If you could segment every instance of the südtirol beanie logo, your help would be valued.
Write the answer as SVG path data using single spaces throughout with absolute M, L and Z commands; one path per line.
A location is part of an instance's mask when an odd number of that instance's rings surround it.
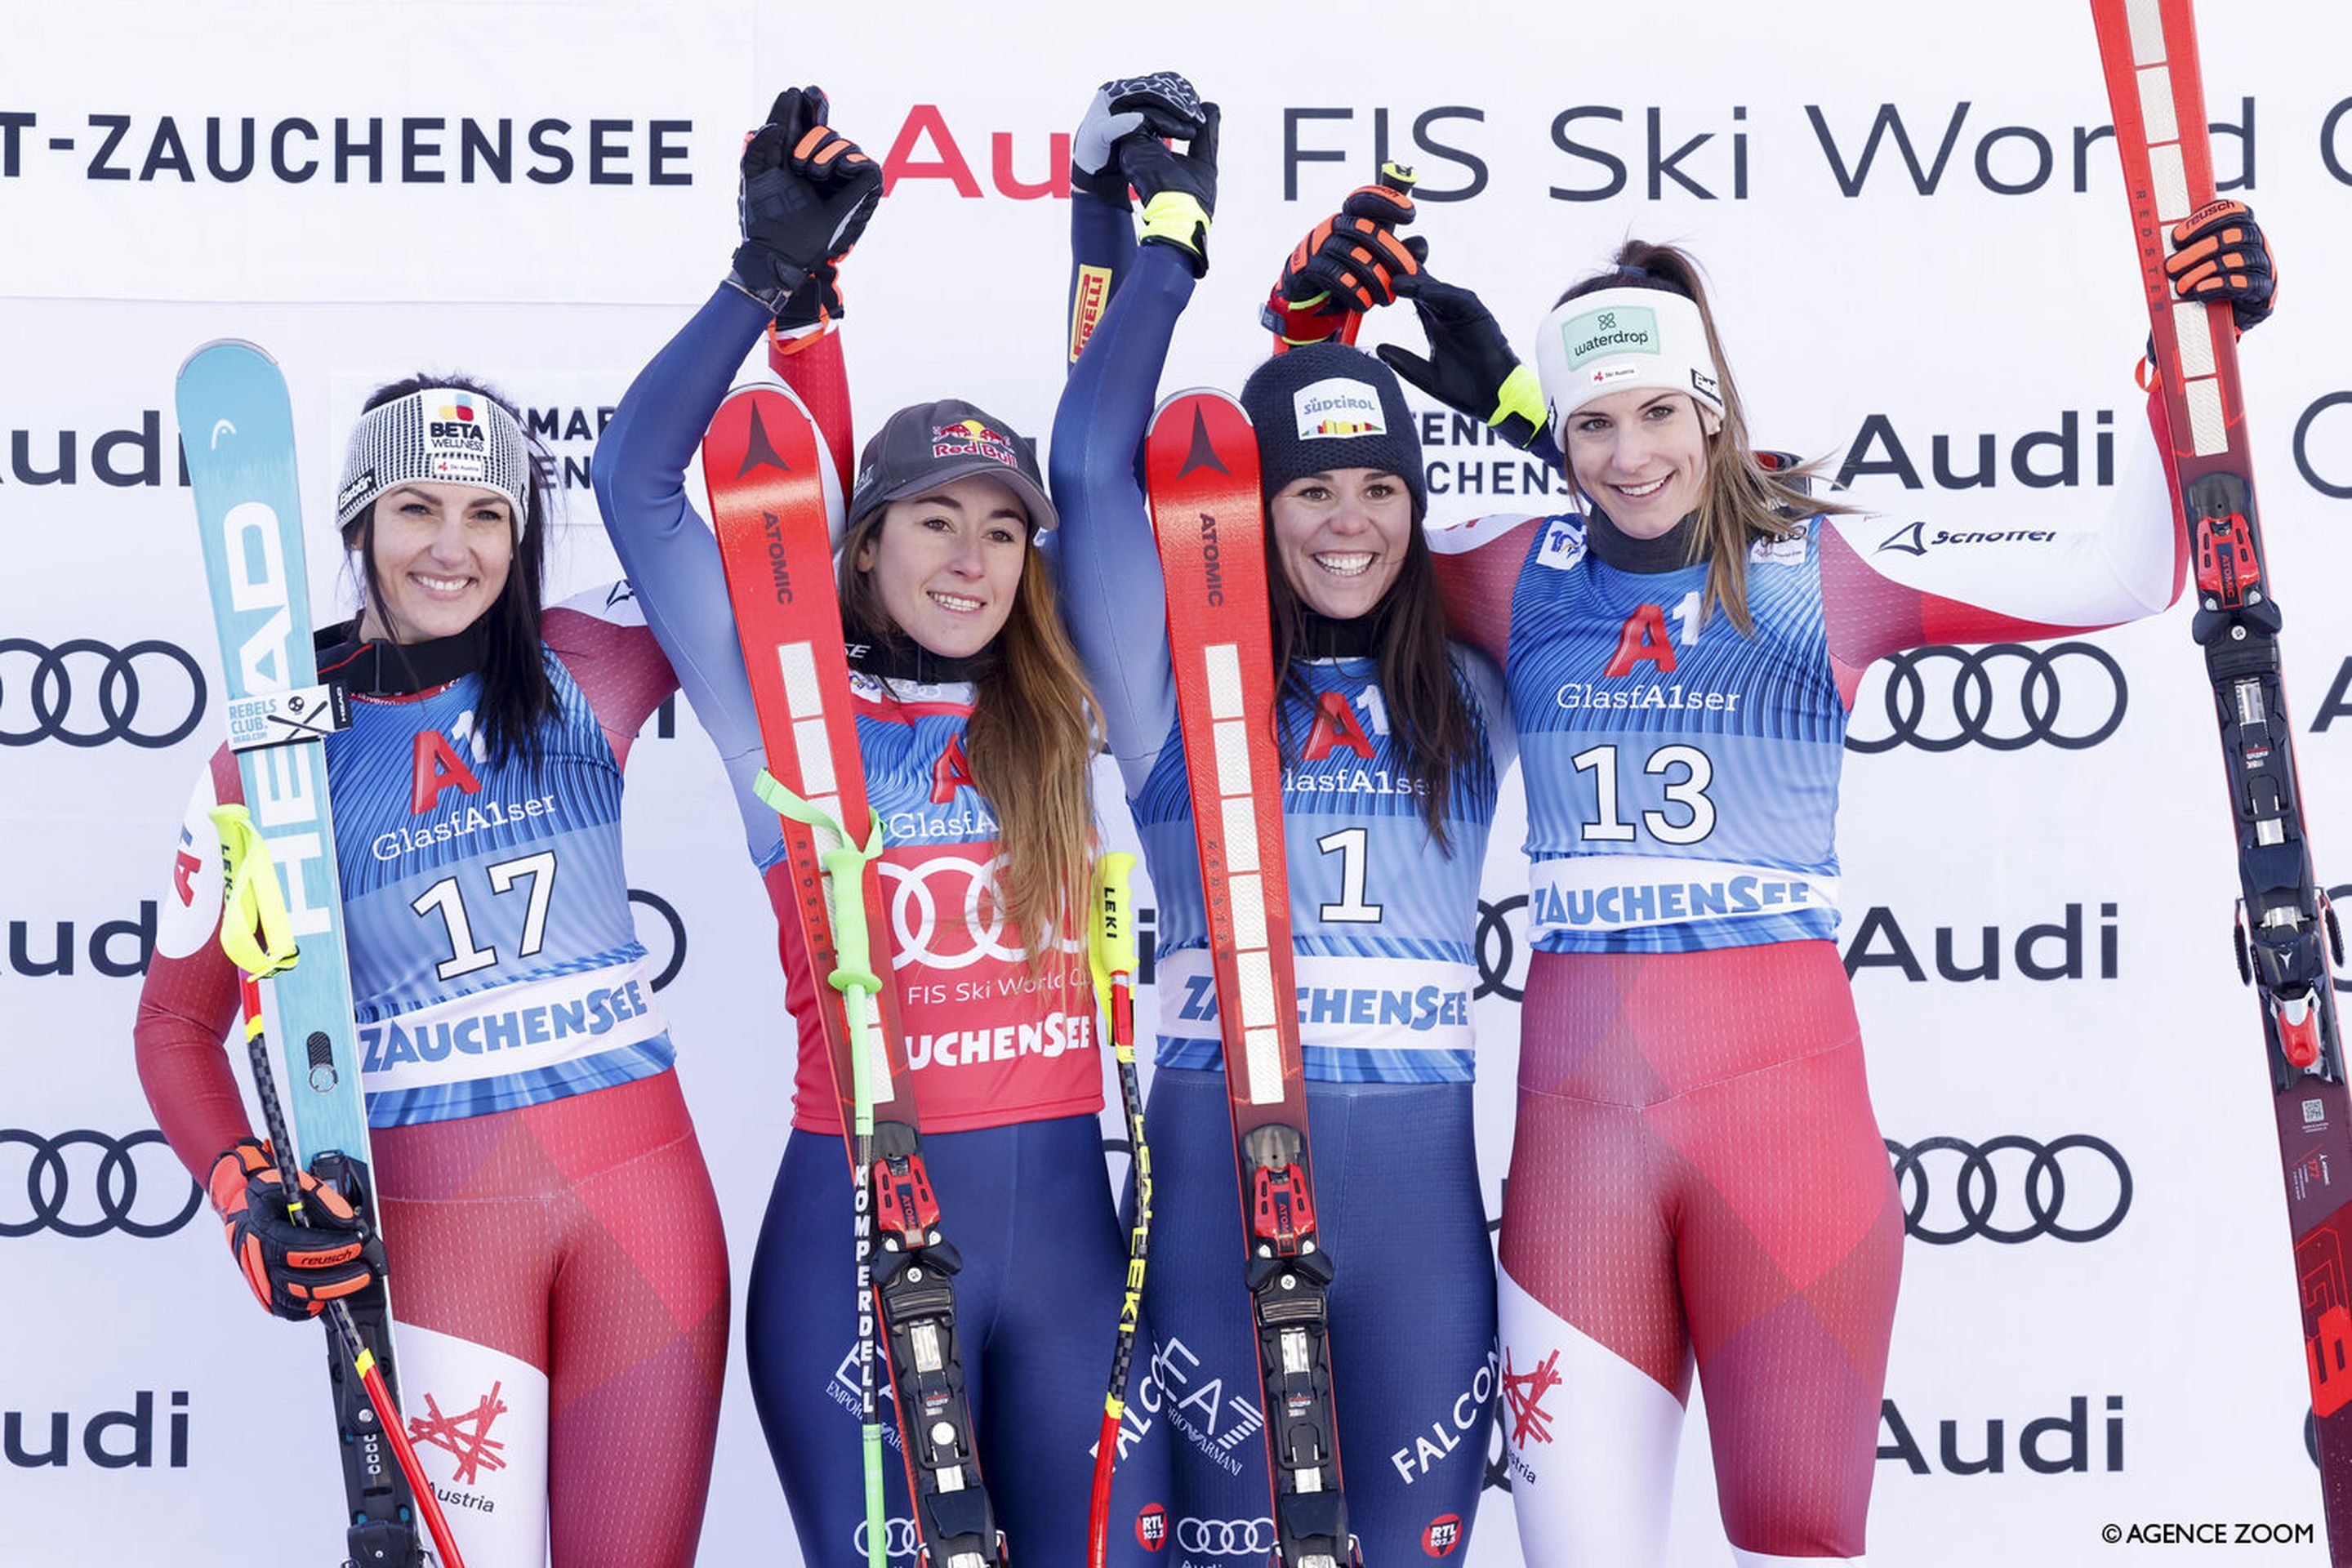
M 1331 376 L 1299 388 L 1292 395 L 1297 437 L 1302 440 L 1386 435 L 1387 426 L 1379 393 L 1371 385 L 1353 378 Z

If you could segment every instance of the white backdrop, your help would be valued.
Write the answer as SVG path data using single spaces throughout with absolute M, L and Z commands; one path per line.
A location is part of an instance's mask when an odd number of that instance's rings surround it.
M 318 1338 L 256 1313 L 166 1149 L 148 1141 L 106 1173 L 105 1148 L 152 1127 L 128 1048 L 138 978 L 188 783 L 218 736 L 217 679 L 169 406 L 172 372 L 198 342 L 232 333 L 267 344 L 289 369 L 313 519 L 327 512 L 342 429 L 366 387 L 416 368 L 467 367 L 501 384 L 553 440 L 572 503 L 553 568 L 566 589 L 612 573 L 584 478 L 602 415 L 726 266 L 738 138 L 779 87 L 814 78 L 897 180 L 848 272 L 851 373 L 862 411 L 962 392 L 1030 433 L 1050 425 L 1065 331 L 1064 139 L 1100 77 L 1171 65 L 1226 110 L 1215 266 L 1180 331 L 1167 384 L 1237 384 L 1262 351 L 1254 313 L 1280 254 L 1387 150 L 1419 165 L 1434 269 L 1477 285 L 1506 323 L 1525 323 L 1626 233 L 1685 240 L 1712 265 L 1727 342 L 1763 440 L 1877 468 L 1854 487 L 1897 526 L 1996 512 L 2024 521 L 2102 504 L 2098 440 L 2136 440 L 2141 410 L 2126 372 L 2145 331 L 2088 16 L 2040 0 L 1988 0 L 1963 12 L 1842 3 L 1591 8 L 1438 26 L 1417 6 L 1285 13 L 1223 3 L 1068 14 L 497 2 L 461 5 L 9 5 L 0 52 L 0 1563 L 330 1562 L 340 1549 Z M 1919 662 L 1923 708 L 1893 728 L 1877 670 L 1859 704 L 1843 824 L 1849 946 L 1882 1126 L 1895 1143 L 2065 1139 L 2061 1236 L 1958 1239 L 1962 1154 L 1933 1145 L 1904 1190 L 1920 1205 L 1898 1314 L 1871 1537 L 1883 1563 L 2083 1563 L 2111 1521 L 2320 1522 L 2257 1018 L 2226 952 L 2233 877 L 2202 668 L 2179 611 L 2048 656 L 2047 710 L 2026 710 L 2030 660 L 1990 660 L 1988 734 L 2010 748 L 1959 738 L 1956 655 Z M 2204 51 L 2224 180 L 2244 183 L 2281 254 L 2284 305 L 2244 356 L 2320 872 L 2352 879 L 2352 627 L 2340 611 L 2352 483 L 2352 330 L 2336 280 L 2352 239 L 2352 21 L 2339 4 L 2294 0 L 2235 35 L 2210 5 Z M 788 1113 L 790 1065 L 764 1045 L 782 1001 L 771 931 L 708 746 L 685 714 L 633 755 L 627 833 L 649 942 L 683 957 L 665 1000 L 743 1276 Z M 798 1561 L 739 1366 L 729 1384 L 703 1560 Z M 1495 1196 L 1510 1142 L 1520 868 L 1506 849 L 1488 871 L 1490 994 L 1479 1003 L 1482 1163 Z M 1428 450 L 1437 517 L 1528 508 L 1520 463 L 1447 438 Z M 1687 1433 L 1673 1563 L 1724 1562 L 1698 1421 Z M 2072 429 L 2078 457 L 2067 484 L 2031 489 L 2010 465 L 2020 442 Z M 2028 1228 L 2029 1154 L 2007 1144 L 1989 1226 Z M 1517 1561 L 1499 1471 L 1465 1561 Z M 108 659 L 141 644 L 131 687 L 109 708 Z M 2307 1545 L 2268 1548 L 2263 1562 L 2323 1562 Z M 1517 842 L 1516 787 L 1496 845 Z

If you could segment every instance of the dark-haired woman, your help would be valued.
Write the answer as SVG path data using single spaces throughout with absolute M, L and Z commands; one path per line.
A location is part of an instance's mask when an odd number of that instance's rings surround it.
M 1383 347 L 1382 357 L 1434 395 L 1565 461 L 1578 509 L 1555 517 L 1487 519 L 1433 536 L 1450 611 L 1505 668 L 1528 796 L 1532 963 L 1524 996 L 1517 1123 L 1502 1234 L 1502 1344 L 1514 1496 L 1527 1560 L 1548 1568 L 1623 1568 L 1662 1561 L 1677 1436 L 1694 1363 L 1705 1385 L 1722 1521 L 1744 1567 L 1860 1560 L 1905 1226 L 1867 1092 L 1860 1033 L 1838 947 L 1834 814 L 1848 709 L 1865 666 L 1907 646 L 2043 637 L 2160 613 L 2180 588 L 2186 552 L 2152 449 L 2105 508 L 2111 519 L 1993 532 L 1956 549 L 1819 501 L 1756 457 L 1696 263 L 1675 247 L 1631 242 L 1609 269 L 1573 287 L 1538 329 L 1537 377 L 1520 366 L 1475 295 L 1423 275 L 1412 285 L 1432 358 Z M 2272 292 L 2268 258 L 2242 207 L 2207 217 L 2224 264 L 2180 283 L 2259 321 Z
M 1349 346 L 1314 342 L 1261 363 L 1242 390 L 1261 453 L 1284 774 L 1282 797 L 1307 1111 L 1321 1242 L 1338 1269 L 1328 1304 L 1348 1519 L 1367 1563 L 1398 1563 L 1463 1552 L 1485 1476 L 1494 1389 L 1494 1274 L 1474 1149 L 1472 1023 L 1478 879 L 1497 792 L 1500 693 L 1483 660 L 1449 642 L 1421 519 L 1426 500 L 1413 418 L 1386 366 Z M 1272 1548 L 1265 1412 L 1251 1314 L 1218 1016 L 1159 565 L 1135 463 L 1174 324 L 1203 268 L 1211 136 L 1172 153 L 1145 126 L 1073 200 L 1072 242 L 1080 280 L 1108 272 L 1113 291 L 1068 380 L 1054 431 L 1052 480 L 1068 526 L 1061 566 L 1067 615 L 1097 689 L 1155 890 L 1160 1040 L 1147 1119 L 1157 1194 L 1146 1298 L 1156 1336 L 1157 1418 L 1178 1428 L 1175 1544 L 1199 1568 L 1261 1568 Z M 1149 103 L 1143 84 L 1112 84 L 1110 107 Z M 1126 209 L 1129 184 L 1144 198 L 1139 245 Z M 1401 191 L 1357 196 L 1411 211 Z M 1196 224 L 1170 221 L 1188 199 L 1201 208 Z
M 764 752 L 715 542 L 685 492 L 684 469 L 746 355 L 774 325 L 771 362 L 816 420 L 834 458 L 826 483 L 848 493 L 836 566 L 868 802 L 882 816 L 899 1011 L 931 1182 L 963 1268 L 955 1278 L 958 1335 L 986 1488 L 1013 1562 L 1085 1562 L 1094 1449 L 1119 1309 L 1126 1254 L 1100 1148 L 1102 1068 L 1081 942 L 1093 847 L 1088 775 L 1097 733 L 1086 677 L 1058 620 L 1036 540 L 1055 524 L 1030 443 L 979 407 L 952 398 L 910 405 L 879 423 L 849 484 L 850 417 L 834 275 L 878 194 L 879 168 L 827 124 L 824 95 L 798 88 L 783 94 L 744 153 L 746 228 L 730 276 L 637 377 L 599 444 L 596 482 L 613 541 L 735 786 L 750 854 L 776 906 L 800 1067 L 790 1132 L 752 1263 L 746 1334 L 754 1394 L 806 1562 L 862 1562 L 866 1545 L 853 1357 L 853 1194 L 809 954 L 793 914 L 780 819 L 751 790 Z M 1159 1563 L 1165 1440 L 1133 1431 L 1123 1441 L 1110 1542 L 1113 1562 Z M 884 1466 L 895 1558 L 913 1550 L 903 1465 Z M 794 1038 L 787 1020 L 763 1019 L 761 1037 Z
M 726 1352 L 728 1293 L 724 1237 L 628 901 L 620 837 L 621 767 L 641 722 L 676 681 L 625 589 L 601 590 L 541 613 L 548 498 L 515 413 L 477 382 L 422 376 L 379 389 L 353 429 L 340 486 L 339 528 L 363 588 L 359 616 L 317 634 L 320 675 L 352 692 L 352 723 L 325 742 L 382 1230 L 398 1295 L 402 1398 L 425 1463 L 473 1565 L 689 1564 L 700 1527 Z M 295 1320 L 365 1284 L 364 1264 L 305 1249 L 243 1108 L 221 1044 L 238 1008 L 238 978 L 215 941 L 222 895 L 209 806 L 242 798 L 237 767 L 226 749 L 215 754 L 192 800 L 136 1027 L 137 1063 L 160 1126 L 210 1192 L 261 1304 Z

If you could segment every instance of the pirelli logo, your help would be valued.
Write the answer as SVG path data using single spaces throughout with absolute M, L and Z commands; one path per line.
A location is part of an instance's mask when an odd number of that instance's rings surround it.
M 1082 265 L 1077 269 L 1072 309 L 1069 345 L 1069 362 L 1076 363 L 1099 321 L 1108 300 L 1112 277 L 1110 268 Z

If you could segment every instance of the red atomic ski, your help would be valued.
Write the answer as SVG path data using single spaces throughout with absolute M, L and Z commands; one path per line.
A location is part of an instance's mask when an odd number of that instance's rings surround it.
M 2347 1100 L 2330 962 L 2343 963 L 2341 932 L 2312 871 L 2280 665 L 2278 610 L 2263 547 L 2230 306 L 2178 301 L 2164 268 L 2173 226 L 2215 198 L 2206 110 L 2190 0 L 2092 0 L 2137 247 L 2172 448 L 2169 454 L 2195 563 L 2197 610 L 2191 625 L 2212 681 L 2238 847 L 2242 893 L 2235 932 L 2239 970 L 2259 994 L 2300 1291 L 2314 1427 L 2332 1563 L 2352 1566 L 2352 1300 L 2347 1200 L 2352 1197 L 2352 1102 Z
M 1147 484 L 1166 589 L 1169 629 L 1206 909 L 1242 1203 L 1251 1300 L 1265 1393 L 1277 1562 L 1285 1568 L 1340 1568 L 1357 1560 L 1344 1506 L 1327 1330 L 1327 1296 L 1334 1269 L 1318 1237 L 1296 1001 L 1277 742 L 1274 728 L 1276 679 L 1265 570 L 1259 468 L 1254 432 L 1242 406 L 1223 393 L 1192 390 L 1166 399 L 1155 413 L 1147 440 Z
M 856 1192 L 862 1362 L 865 1369 L 869 1561 L 881 1562 L 885 1534 L 879 1521 L 879 1436 L 872 1410 L 871 1352 L 875 1308 L 887 1342 L 920 1548 L 934 1568 L 993 1568 L 1005 1559 L 981 1476 L 959 1354 L 952 1280 L 961 1258 L 945 1240 L 920 1148 L 912 1081 L 905 1063 L 889 950 L 887 910 L 870 857 L 879 850 L 878 831 L 866 800 L 821 477 L 824 446 L 806 409 L 780 386 L 740 387 L 722 403 L 701 445 L 706 485 L 772 776 L 829 826 L 814 829 L 788 811 L 782 816 L 794 911 L 811 966 Z M 827 879 L 856 876 L 863 896 L 828 903 Z M 866 1001 L 868 993 L 880 1026 L 866 1027 Z

